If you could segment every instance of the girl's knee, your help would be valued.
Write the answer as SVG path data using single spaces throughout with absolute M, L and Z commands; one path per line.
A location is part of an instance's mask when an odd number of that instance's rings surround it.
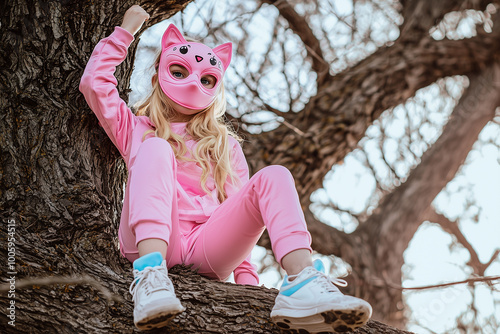
M 286 179 L 290 179 L 290 177 L 293 181 L 293 177 L 289 169 L 284 166 L 280 165 L 270 165 L 260 170 L 260 171 L 256 173 L 261 175 L 258 176 L 265 178 L 269 180 L 275 180 L 284 178 Z
M 175 154 L 172 147 L 169 142 L 162 138 L 154 137 L 146 139 L 139 147 L 138 154 L 147 154 L 149 159 L 160 160 L 164 160 L 169 161 L 175 158 Z
M 166 140 L 162 138 L 156 137 L 153 137 L 146 139 L 141 145 L 142 148 L 145 144 L 146 147 L 153 146 L 161 149 L 162 148 L 167 148 L 172 149 L 172 148 L 169 142 Z

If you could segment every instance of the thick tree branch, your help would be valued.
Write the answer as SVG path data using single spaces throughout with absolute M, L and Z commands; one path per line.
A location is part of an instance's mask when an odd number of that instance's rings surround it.
M 500 105 L 500 65 L 496 63 L 486 68 L 478 75 L 472 78 L 469 86 L 452 113 L 441 135 L 432 147 L 422 155 L 420 164 L 413 170 L 405 183 L 383 199 L 376 211 L 355 233 L 367 234 L 380 240 L 379 242 L 393 245 L 390 250 L 402 254 L 416 231 L 424 219 L 424 215 L 434 199 L 447 183 L 453 179 L 456 173 L 465 160 L 480 132 L 489 121 L 493 119 L 496 107 Z M 377 250 L 379 259 L 383 259 L 386 255 Z
M 169 274 L 174 284 L 177 295 L 187 310 L 177 316 L 167 327 L 155 331 L 155 333 L 236 333 L 240 332 L 270 334 L 283 332 L 270 321 L 270 314 L 278 291 L 274 289 L 213 281 L 199 275 L 189 267 L 177 265 L 169 270 Z M 31 312 L 31 317 L 17 316 L 16 327 L 8 326 L 3 333 L 40 332 L 72 333 L 76 332 L 95 333 L 120 333 L 129 332 L 140 333 L 134 328 L 132 315 L 133 305 L 130 295 L 123 285 L 114 286 L 116 293 L 127 298 L 122 302 L 111 301 L 99 298 L 92 289 L 70 285 L 88 282 L 80 281 L 67 281 L 53 277 L 44 279 L 44 285 L 52 283 L 52 287 L 41 287 L 36 284 L 32 287 L 20 285 L 16 292 L 25 298 L 33 294 L 54 302 L 36 313 Z M 402 331 L 372 320 L 365 326 L 353 332 L 357 334 L 379 333 L 396 334 L 409 334 L 410 332 Z M 101 273 L 100 279 L 107 284 L 111 281 L 109 275 L 117 274 L 109 270 Z M 57 315 L 57 322 L 44 321 Z M 18 305 L 18 309 L 22 310 L 30 305 Z M 0 291 L 4 291 L 8 286 L 0 285 Z M 61 287 L 57 286 L 58 282 L 65 285 Z M 129 282 L 133 277 L 130 272 Z
M 485 10 L 486 6 L 491 3 L 499 4 L 499 0 L 463 0 L 459 1 L 455 0 L 444 0 L 440 1 L 426 0 L 414 1 L 416 0 L 403 0 L 405 1 L 400 1 L 403 6 L 403 11 L 402 13 L 404 21 L 400 28 L 400 39 L 419 39 L 423 36 L 427 35 L 429 31 L 433 26 L 437 25 L 442 18 L 448 13 L 455 11 L 461 11 L 469 9 L 480 10 Z
M 414 1 L 402 1 L 404 7 L 402 15 L 403 14 L 404 21 L 400 29 L 400 38 L 405 39 L 421 39 L 421 37 L 427 35 L 430 29 L 434 26 L 449 12 L 459 9 L 470 1 L 464 0 L 460 1 L 452 0 L 435 1 L 431 0 Z
M 317 220 L 308 207 L 304 212 L 306 220 L 308 225 L 308 229 L 314 237 L 312 241 L 312 248 L 321 254 L 329 255 L 331 254 L 339 257 L 344 258 L 343 250 L 347 244 L 354 245 L 355 241 L 351 239 L 351 235 L 341 231 L 333 227 L 327 225 Z
M 147 0 L 141 0 L 138 4 L 146 10 L 150 16 L 150 19 L 146 23 L 141 30 L 142 31 L 155 24 L 164 20 L 185 9 L 188 4 L 194 0 L 183 0 L 169 1 Z M 122 12 L 124 13 L 126 9 Z

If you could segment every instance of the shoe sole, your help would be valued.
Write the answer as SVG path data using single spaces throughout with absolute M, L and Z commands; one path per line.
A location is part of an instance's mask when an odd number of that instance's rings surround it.
M 363 309 L 348 310 L 330 310 L 309 316 L 303 317 L 273 316 L 272 320 L 284 333 L 297 334 L 324 333 L 338 332 L 342 333 L 351 331 L 364 325 L 370 319 L 370 313 Z
M 172 310 L 162 311 L 138 321 L 135 325 L 139 330 L 149 330 L 151 329 L 165 327 L 175 316 L 184 311 L 184 309 L 179 310 Z

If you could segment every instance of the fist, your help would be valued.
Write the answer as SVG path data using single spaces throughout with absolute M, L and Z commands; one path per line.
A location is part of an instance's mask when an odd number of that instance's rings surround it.
M 139 30 L 145 21 L 149 19 L 150 15 L 141 7 L 138 5 L 134 5 L 128 9 L 125 14 L 121 26 L 121 28 L 125 29 L 133 35 Z

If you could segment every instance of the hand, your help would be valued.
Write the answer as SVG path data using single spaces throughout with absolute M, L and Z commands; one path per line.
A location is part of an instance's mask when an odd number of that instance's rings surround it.
M 140 29 L 145 21 L 149 19 L 150 15 L 141 7 L 138 5 L 132 5 L 126 12 L 124 16 L 122 24 L 121 23 L 121 28 L 125 29 L 133 35 Z

